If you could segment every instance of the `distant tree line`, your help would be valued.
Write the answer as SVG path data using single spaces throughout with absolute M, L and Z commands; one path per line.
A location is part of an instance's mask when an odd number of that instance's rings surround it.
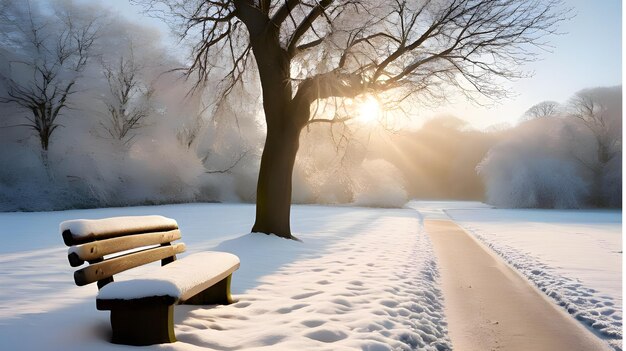
M 330 134 L 337 140 L 322 139 L 319 135 L 327 133 L 325 129 L 311 129 L 305 136 L 295 174 L 295 201 L 315 203 L 358 203 L 363 197 L 360 192 L 359 175 L 365 173 L 363 166 L 377 160 L 375 173 L 380 174 L 379 181 L 366 186 L 378 192 L 378 200 L 374 204 L 392 203 L 398 205 L 407 199 L 451 199 L 484 201 L 500 207 L 556 208 L 621 207 L 621 157 L 622 133 L 621 86 L 581 90 L 564 103 L 549 101 L 541 102 L 529 108 L 521 117 L 517 125 L 479 130 L 473 128 L 466 122 L 454 116 L 439 116 L 425 122 L 420 129 L 378 133 L 373 131 L 353 129 L 346 131 L 336 126 Z M 404 197 L 392 189 L 404 189 Z M 300 177 L 317 181 L 299 181 Z M 347 133 L 352 133 L 349 139 L 342 137 Z
M 581 90 L 563 104 L 552 101 L 541 102 L 531 107 L 525 112 L 517 126 L 479 131 L 473 129 L 460 119 L 450 116 L 439 117 L 425 123 L 420 130 L 402 132 L 393 136 L 394 147 L 374 147 L 376 156 L 386 159 L 401 171 L 409 198 L 480 200 L 500 207 L 550 208 L 622 207 L 622 167 L 621 163 L 622 143 L 622 86 Z

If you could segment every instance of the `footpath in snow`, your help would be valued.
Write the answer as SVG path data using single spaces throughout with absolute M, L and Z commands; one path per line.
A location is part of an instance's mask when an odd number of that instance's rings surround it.
M 435 220 L 425 219 L 425 229 L 433 243 L 439 264 L 446 315 L 449 322 L 449 334 L 455 349 L 467 351 L 501 350 L 512 351 L 558 351 L 595 351 L 608 350 L 608 345 L 594 335 L 537 291 L 520 275 L 451 220 Z
M 179 341 L 173 344 L 147 347 L 147 349 L 184 350 L 216 349 L 220 350 L 261 349 L 296 350 L 450 350 L 440 292 L 438 288 L 436 262 L 429 238 L 422 232 L 418 213 L 412 210 L 387 210 L 344 207 L 294 206 L 294 233 L 303 243 L 255 234 L 244 234 L 249 230 L 254 209 L 248 205 L 191 204 L 179 205 L 39 213 L 2 213 L 0 234 L 4 239 L 17 235 L 0 260 L 0 334 L 4 347 L 13 350 L 114 350 L 127 348 L 108 343 L 108 313 L 95 310 L 95 286 L 77 287 L 73 285 L 71 267 L 67 264 L 66 253 L 57 231 L 58 223 L 66 219 L 155 214 L 176 218 L 190 252 L 214 249 L 238 254 L 242 267 L 233 275 L 233 294 L 240 301 L 232 305 L 212 307 L 177 306 L 175 310 L 175 330 Z M 120 276 L 126 278 L 142 275 L 142 270 L 155 267 L 143 267 Z
M 616 350 L 622 350 L 622 234 L 621 211 L 607 210 L 547 210 L 525 209 L 495 209 L 478 202 L 431 202 L 416 201 L 409 204 L 425 217 L 436 219 L 452 219 L 500 256 L 552 300 L 607 342 Z

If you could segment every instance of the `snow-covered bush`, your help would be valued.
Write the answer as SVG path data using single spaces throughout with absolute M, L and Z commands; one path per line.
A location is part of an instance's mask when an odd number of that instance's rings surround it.
M 192 153 L 179 147 L 174 141 L 160 143 L 146 138 L 140 139 L 128 150 L 109 141 L 95 139 L 88 143 L 77 137 L 73 143 L 62 144 L 57 142 L 48 154 L 50 165 L 46 170 L 36 145 L 12 143 L 0 150 L 0 199 L 0 210 L 9 211 L 22 210 L 33 211 L 108 206 L 119 206 L 158 203 L 195 201 L 198 197 L 204 181 L 208 182 L 209 178 L 204 176 L 205 170 L 200 159 Z
M 541 208 L 577 208 L 585 206 L 590 187 L 580 174 L 579 166 L 569 153 L 568 138 L 563 137 L 565 120 L 558 118 L 529 120 L 517 127 L 510 137 L 493 147 L 477 167 L 478 173 L 482 176 L 486 186 L 486 194 L 487 202 L 500 207 Z
M 577 173 L 575 165 L 570 162 L 556 158 L 541 156 L 504 155 L 501 150 L 496 149 L 490 152 L 479 166 L 479 172 L 484 178 L 487 185 L 486 194 L 487 202 L 499 207 L 526 208 L 578 208 L 584 206 L 585 198 L 588 193 L 588 188 L 585 182 Z

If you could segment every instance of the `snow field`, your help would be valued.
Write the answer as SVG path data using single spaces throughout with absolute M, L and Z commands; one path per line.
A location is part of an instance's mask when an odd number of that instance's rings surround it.
M 0 214 L 3 225 L 0 234 L 6 237 L 18 229 L 30 235 L 30 239 L 19 241 L 18 249 L 4 255 L 0 267 L 0 285 L 15 288 L 0 290 L 0 339 L 13 350 L 118 350 L 126 347 L 108 343 L 108 313 L 95 310 L 96 286 L 75 287 L 60 236 L 56 232 L 59 220 L 127 215 L 158 214 L 177 219 L 189 253 L 212 249 L 234 253 L 241 258 L 241 268 L 234 273 L 232 290 L 237 303 L 227 306 L 176 306 L 175 311 L 175 327 L 178 343 L 145 348 L 172 350 L 228 349 L 315 350 L 450 350 L 440 293 L 437 287 L 437 268 L 429 239 L 421 229 L 418 214 L 411 210 L 387 210 L 344 207 L 293 206 L 294 233 L 303 243 L 257 234 L 247 234 L 254 209 L 251 205 L 189 204 L 179 205 L 23 214 Z M 119 280 L 140 276 L 153 267 L 143 267 L 120 275 Z M 56 237 L 58 244 L 39 247 L 38 242 L 47 242 L 48 235 Z M 47 227 L 47 231 L 34 230 L 28 226 Z

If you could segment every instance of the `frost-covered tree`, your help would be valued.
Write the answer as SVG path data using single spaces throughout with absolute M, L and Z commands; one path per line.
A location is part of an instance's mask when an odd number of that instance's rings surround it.
M 329 0 L 226 0 L 222 1 L 186 0 L 143 0 L 154 10 L 173 21 L 178 21 L 183 35 L 196 39 L 191 71 L 206 79 L 215 67 L 226 71 L 225 93 L 244 77 L 242 73 L 255 68 L 262 87 L 263 107 L 267 131 L 258 180 L 256 218 L 252 232 L 271 233 L 291 239 L 290 208 L 293 169 L 299 144 L 300 131 L 312 122 L 333 123 L 345 121 L 349 117 L 338 113 L 317 114 L 319 106 L 333 106 L 335 102 L 370 94 L 398 102 L 411 95 L 430 100 L 443 98 L 448 88 L 453 87 L 469 95 L 476 93 L 492 97 L 505 95 L 496 77 L 516 78 L 520 76 L 519 66 L 534 57 L 531 46 L 542 45 L 543 36 L 554 32 L 556 26 L 564 17 L 558 0 L 520 2 L 515 0 L 447 0 L 443 1 L 411 0 L 377 1 Z
M 560 112 L 561 106 L 558 102 L 552 101 L 544 101 L 534 105 L 527 110 L 522 117 L 523 120 L 528 120 L 537 118 L 541 118 L 550 117 L 556 115 Z
M 0 98 L 0 102 L 15 105 L 24 112 L 24 122 L 18 125 L 32 129 L 39 139 L 45 164 L 47 161 L 47 153 L 53 133 L 61 125 L 58 119 L 71 105 L 71 97 L 76 91 L 75 87 L 92 54 L 92 50 L 99 28 L 98 17 L 72 12 L 70 7 L 63 6 L 55 7 L 52 15 L 45 15 L 35 6 L 31 6 L 30 2 L 15 2 L 6 6 L 0 18 L 3 27 L 2 36 L 5 50 L 1 58 L 4 62 L 0 71 L 0 76 L 5 92 Z
M 157 30 L 133 23 L 90 1 L 58 0 L 38 0 L 22 1 L 0 0 L 0 96 L 8 99 L 11 85 L 35 92 L 29 102 L 37 102 L 38 97 L 50 98 L 48 107 L 36 118 L 32 111 L 17 103 L 0 103 L 0 185 L 0 210 L 54 210 L 76 208 L 181 202 L 201 200 L 221 200 L 227 197 L 203 196 L 205 187 L 221 188 L 222 183 L 214 182 L 210 185 L 205 166 L 196 152 L 180 145 L 174 134 L 189 116 L 194 116 L 198 109 L 196 104 L 182 98 L 187 95 L 191 85 L 177 72 L 162 74 L 180 65 L 160 38 Z M 109 78 L 133 83 L 127 69 L 132 45 L 134 65 L 141 68 L 134 78 L 143 89 L 146 82 L 153 82 L 155 109 L 147 126 L 138 133 L 132 129 L 126 134 L 126 141 L 133 133 L 138 135 L 125 146 L 115 140 L 93 137 L 106 133 L 99 124 L 109 112 L 103 98 L 119 111 L 134 109 L 137 94 L 131 93 L 129 108 L 113 105 L 112 88 L 103 72 L 102 61 L 110 68 Z M 43 150 L 38 131 L 32 132 L 37 123 L 42 126 L 42 135 L 48 137 L 48 150 Z M 83 35 L 95 35 L 93 42 L 79 44 Z M 89 48 L 88 55 L 80 56 L 85 49 Z M 93 27 L 88 27 L 90 18 L 94 20 Z
M 580 123 L 592 134 L 595 145 L 588 146 L 595 151 L 592 157 L 574 154 L 579 163 L 589 170 L 592 174 L 593 182 L 592 201 L 595 206 L 606 206 L 610 203 L 617 206 L 614 193 L 621 193 L 621 187 L 615 188 L 615 182 L 607 180 L 621 177 L 621 160 L 615 160 L 621 157 L 622 145 L 622 115 L 621 86 L 619 87 L 587 89 L 576 93 L 569 103 L 570 116 Z
M 136 134 L 134 132 L 145 125 L 146 121 L 153 109 L 152 102 L 152 96 L 154 93 L 154 88 L 143 81 L 141 65 L 136 61 L 131 49 L 128 57 L 120 56 L 117 63 L 113 64 L 103 63 L 103 74 L 108 84 L 109 92 L 104 101 L 108 111 L 106 122 L 100 123 L 109 135 L 109 136 L 126 144 L 130 143 Z
M 622 104 L 621 87 L 587 89 L 578 93 L 569 101 L 567 110 L 552 118 L 536 118 L 522 123 L 508 132 L 506 138 L 492 148 L 478 166 L 478 170 L 486 186 L 487 201 L 498 206 L 511 207 L 563 207 L 567 208 L 607 206 L 616 207 L 621 206 L 622 185 L 621 150 Z

